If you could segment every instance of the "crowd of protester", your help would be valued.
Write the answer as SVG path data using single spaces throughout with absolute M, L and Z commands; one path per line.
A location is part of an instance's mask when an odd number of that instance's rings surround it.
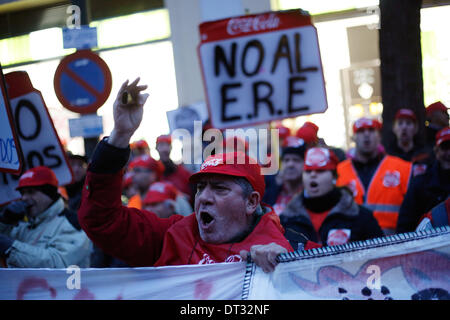
M 99 143 L 92 159 L 67 152 L 74 179 L 72 184 L 60 187 L 52 170 L 43 166 L 30 169 L 20 177 L 17 189 L 23 198 L 3 206 L 0 215 L 0 254 L 2 267 L 31 268 L 63 268 L 73 264 L 83 267 L 124 267 L 240 261 L 250 255 L 267 271 L 274 269 L 276 255 L 283 252 L 320 246 L 342 245 L 349 242 L 449 225 L 450 157 L 450 131 L 447 107 L 439 101 L 426 108 L 425 144 L 417 144 L 418 119 L 411 109 L 400 109 L 396 114 L 392 129 L 396 144 L 388 148 L 381 144 L 381 121 L 361 117 L 352 125 L 354 148 L 345 151 L 328 145 L 318 135 L 319 127 L 308 121 L 294 133 L 289 128 L 279 125 L 280 167 L 276 175 L 261 176 L 259 165 L 228 165 L 220 162 L 231 155 L 214 154 L 206 158 L 199 172 L 191 172 L 181 163 L 177 164 L 171 159 L 172 139 L 169 134 L 161 134 L 155 141 L 159 159 L 152 158 L 147 140 L 128 142 L 139 122 L 126 129 L 123 121 L 116 120 L 114 132 Z M 121 89 L 135 94 L 136 105 L 142 106 L 147 98 L 140 93 L 145 87 L 125 83 Z M 235 157 L 247 150 L 244 142 L 241 148 L 230 156 Z M 125 113 L 119 98 L 114 111 Z M 239 143 L 236 137 L 224 143 Z M 129 139 L 118 139 L 119 133 Z M 242 192 L 244 201 L 238 197 Z

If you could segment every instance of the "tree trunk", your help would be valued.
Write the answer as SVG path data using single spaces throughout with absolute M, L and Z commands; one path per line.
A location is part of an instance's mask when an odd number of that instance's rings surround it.
M 380 0 L 380 20 L 381 26 L 379 34 L 383 111 L 382 116 L 383 120 L 382 139 L 383 144 L 388 150 L 395 142 L 395 137 L 392 131 L 394 116 L 398 109 L 405 108 L 411 109 L 415 112 L 419 122 L 418 143 L 424 143 L 424 128 L 425 112 L 423 94 L 422 64 L 420 22 L 420 11 L 423 0 Z

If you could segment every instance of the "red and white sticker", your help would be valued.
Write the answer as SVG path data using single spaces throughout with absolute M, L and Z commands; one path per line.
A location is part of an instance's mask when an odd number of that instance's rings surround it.
M 350 240 L 351 230 L 349 229 L 331 229 L 328 234 L 327 240 L 327 244 L 330 246 L 346 244 Z
M 396 187 L 400 184 L 400 172 L 396 171 L 386 171 L 386 172 L 383 178 L 383 186 L 391 188 Z

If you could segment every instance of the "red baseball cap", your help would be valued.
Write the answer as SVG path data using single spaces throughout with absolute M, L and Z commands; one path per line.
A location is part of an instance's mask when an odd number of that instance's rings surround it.
M 138 167 L 142 168 L 146 168 L 156 172 L 159 178 L 163 173 L 164 171 L 164 166 L 161 162 L 156 160 L 150 156 L 148 155 L 142 155 L 134 158 L 129 164 L 129 169 L 133 170 L 131 169 Z
M 161 135 L 157 137 L 156 144 L 161 143 L 166 143 L 170 144 L 172 143 L 172 139 L 171 135 Z
M 279 130 L 279 137 L 280 139 L 284 139 L 291 135 L 290 129 L 287 127 L 280 125 L 279 125 L 275 128 Z
M 50 185 L 58 188 L 58 181 L 56 176 L 54 172 L 50 168 L 43 166 L 39 166 L 30 169 L 21 175 L 18 186 L 17 185 L 16 190 L 25 187 L 33 187 L 45 185 Z
M 157 203 L 162 202 L 166 200 L 175 200 L 177 195 L 177 191 L 175 187 L 171 184 L 166 182 L 154 182 L 150 187 L 143 201 L 144 205 Z
M 434 103 L 429 105 L 426 109 L 426 116 L 430 116 L 433 112 L 438 111 L 447 112 L 447 110 L 448 108 L 440 101 Z
M 145 148 L 149 148 L 149 147 L 148 143 L 144 140 L 139 140 L 137 141 L 136 141 L 132 143 L 131 142 L 130 148 L 132 149 Z
M 450 127 L 448 127 L 441 129 L 436 135 L 436 146 L 438 146 L 442 143 L 450 140 Z
M 415 122 L 417 122 L 417 118 L 414 112 L 410 109 L 402 108 L 397 111 L 395 115 L 395 120 L 402 118 L 410 119 L 411 120 Z
M 316 148 L 311 148 L 307 151 L 305 155 L 304 168 L 305 171 L 318 170 L 336 170 L 337 165 L 339 161 L 337 157 L 334 152 L 326 148 L 314 147 Z
M 381 122 L 377 121 L 379 120 L 374 119 L 364 118 L 365 117 L 358 119 L 353 125 L 353 133 L 357 133 L 359 131 L 363 129 L 372 128 L 379 130 L 381 130 L 382 126 Z
M 301 127 L 297 130 L 296 135 L 299 138 L 303 139 L 305 143 L 314 143 L 318 141 L 318 138 L 317 133 L 319 129 L 318 126 L 311 122 L 305 122 L 302 127 Z
M 202 177 L 207 174 L 219 174 L 245 178 L 250 183 L 254 190 L 258 192 L 262 198 L 264 196 L 265 186 L 264 176 L 261 173 L 261 168 L 257 161 L 246 154 L 242 152 L 229 152 L 231 153 L 226 153 L 209 156 L 202 164 L 199 172 L 192 174 L 188 180 L 192 183 L 196 183 Z

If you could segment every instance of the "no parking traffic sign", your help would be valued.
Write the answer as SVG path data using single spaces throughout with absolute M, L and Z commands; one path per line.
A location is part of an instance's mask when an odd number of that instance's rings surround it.
M 110 71 L 106 63 L 95 53 L 89 50 L 80 50 L 62 59 L 55 73 L 54 80 L 54 86 L 56 95 L 63 106 L 72 111 L 83 114 L 93 113 L 105 103 L 111 91 L 112 83 L 112 79 Z

